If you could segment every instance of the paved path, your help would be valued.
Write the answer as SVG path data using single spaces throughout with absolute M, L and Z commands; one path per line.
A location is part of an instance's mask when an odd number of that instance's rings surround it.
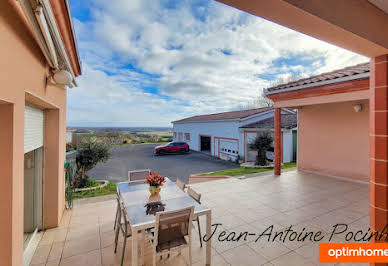
M 112 158 L 106 163 L 97 165 L 94 169 L 89 172 L 89 176 L 98 180 L 105 179 L 116 182 L 127 180 L 127 173 L 129 170 L 142 169 L 146 169 L 157 170 L 160 174 L 168 177 L 175 181 L 177 177 L 183 181 L 183 182 L 188 183 L 189 174 L 215 171 L 225 169 L 236 168 L 239 166 L 233 163 L 221 160 L 199 152 L 192 151 L 187 154 L 171 154 L 159 156 L 154 155 L 154 147 L 157 145 L 149 144 L 145 144 L 143 145 L 132 145 L 113 147 L 112 150 Z

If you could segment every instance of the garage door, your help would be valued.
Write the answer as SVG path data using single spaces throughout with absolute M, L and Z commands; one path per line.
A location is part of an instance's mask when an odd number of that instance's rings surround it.
M 24 119 L 25 119 L 24 126 L 24 153 L 31 151 L 43 146 L 44 130 L 44 111 L 35 107 L 26 104 L 25 108 Z
M 230 159 L 234 158 L 234 159 L 238 157 L 238 142 L 235 140 L 220 139 L 219 141 L 220 157 L 223 159 Z

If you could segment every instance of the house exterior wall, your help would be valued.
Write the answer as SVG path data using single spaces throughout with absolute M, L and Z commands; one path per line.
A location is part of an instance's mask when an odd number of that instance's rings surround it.
M 200 151 L 200 135 L 204 135 L 211 136 L 211 154 L 217 157 L 218 153 L 218 147 L 215 147 L 215 143 L 217 138 L 224 137 L 239 140 L 239 131 L 238 129 L 239 125 L 239 121 L 219 122 L 213 122 L 202 122 L 180 123 L 174 123 L 173 130 L 176 134 L 175 134 L 178 138 L 179 133 L 183 133 L 183 141 L 185 141 L 190 145 L 190 149 Z M 187 141 L 184 139 L 185 133 L 190 133 L 190 141 Z
M 66 131 L 66 144 L 71 144 L 73 141 L 73 132 L 71 131 Z
M 200 151 L 200 136 L 211 136 L 211 155 L 225 159 L 237 159 L 237 154 L 228 153 L 222 152 L 221 145 L 228 147 L 233 147 L 237 146 L 239 158 L 246 160 L 248 151 L 247 146 L 256 135 L 256 129 L 240 129 L 240 127 L 248 124 L 253 123 L 269 118 L 273 116 L 273 110 L 262 114 L 254 115 L 246 119 L 232 121 L 209 121 L 197 122 L 175 123 L 173 125 L 174 140 L 187 142 L 192 150 Z M 283 162 L 291 162 L 293 153 L 292 146 L 293 141 L 291 130 L 285 130 L 283 136 Z M 190 141 L 186 140 L 185 133 L 190 133 Z M 281 112 L 285 114 L 289 112 L 285 110 Z M 235 146 L 234 143 L 238 143 Z
M 298 114 L 298 169 L 314 171 L 330 175 L 345 177 L 361 180 L 368 181 L 369 171 L 369 139 L 368 135 L 369 123 L 369 108 L 367 99 L 362 101 L 335 103 L 306 106 L 299 109 Z M 353 110 L 353 106 L 358 103 L 362 103 L 363 110 L 357 113 Z
M 23 243 L 23 203 L 24 175 L 23 171 L 24 153 L 24 110 L 26 101 L 45 110 L 46 120 L 44 146 L 45 159 L 44 166 L 45 191 L 44 198 L 44 220 L 46 228 L 58 226 L 64 209 L 64 171 L 63 166 L 65 157 L 66 111 L 66 89 L 52 86 L 45 86 L 45 77 L 49 73 L 49 69 L 38 45 L 24 22 L 16 1 L 11 5 L 11 1 L 1 1 L 0 6 L 0 41 L 1 45 L 0 54 L 0 84 L 0 122 L 2 126 L 0 137 L 1 141 L 0 158 L 0 166 L 2 170 L 2 186 L 0 186 L 0 208 L 2 212 L 0 222 L 0 260 L 2 265 L 22 265 Z

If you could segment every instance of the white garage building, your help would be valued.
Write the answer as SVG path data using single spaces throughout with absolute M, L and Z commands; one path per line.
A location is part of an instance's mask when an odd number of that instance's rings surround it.
M 222 159 L 236 161 L 241 159 L 245 162 L 250 161 L 255 161 L 256 152 L 250 150 L 249 145 L 254 139 L 257 131 L 264 130 L 273 130 L 273 120 L 274 112 L 273 108 L 259 108 L 253 109 L 195 116 L 175 121 L 173 121 L 173 132 L 175 141 L 185 141 L 190 145 L 190 149 L 198 151 L 207 152 Z M 282 120 L 283 150 L 283 162 L 290 162 L 296 160 L 296 139 L 297 116 L 296 112 L 282 108 Z

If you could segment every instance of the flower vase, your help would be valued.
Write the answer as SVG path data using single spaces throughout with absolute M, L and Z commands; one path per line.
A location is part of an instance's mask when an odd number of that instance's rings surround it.
M 149 186 L 149 190 L 152 196 L 159 193 L 160 191 L 160 186 Z

